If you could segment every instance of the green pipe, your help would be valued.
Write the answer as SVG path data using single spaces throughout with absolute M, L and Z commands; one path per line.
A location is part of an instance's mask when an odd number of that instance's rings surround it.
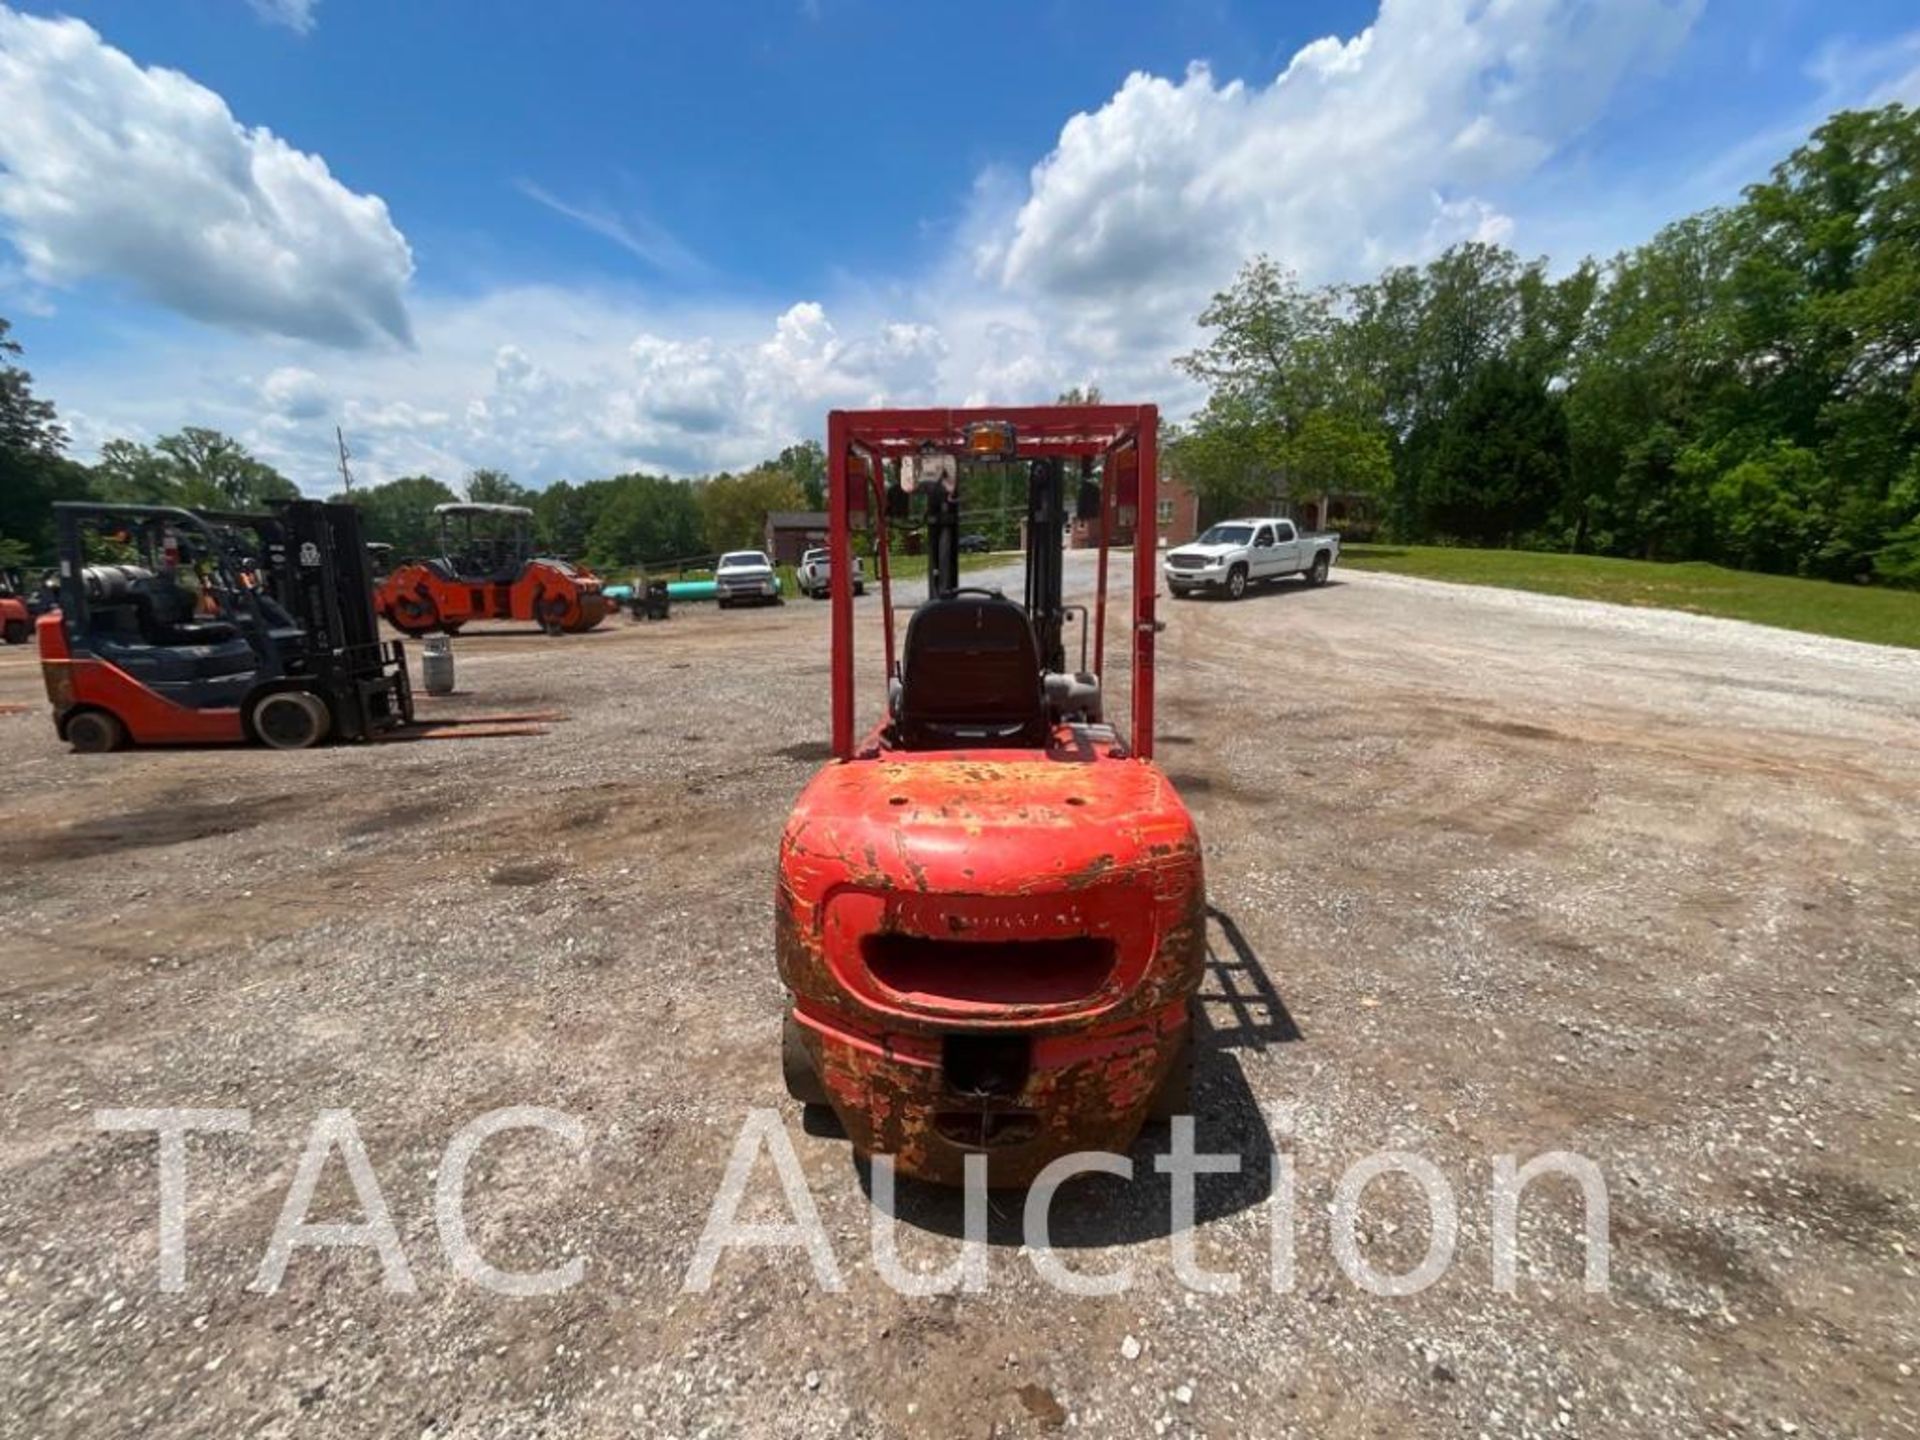
M 712 580 L 670 581 L 667 588 L 670 600 L 682 601 L 715 600 L 716 582 Z

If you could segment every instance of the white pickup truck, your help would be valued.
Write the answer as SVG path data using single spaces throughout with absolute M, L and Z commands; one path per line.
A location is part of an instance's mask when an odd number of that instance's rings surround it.
M 725 609 L 744 604 L 780 604 L 781 583 L 767 555 L 758 550 L 729 552 L 720 556 L 715 569 L 715 597 L 718 608 Z
M 1162 570 L 1172 596 L 1181 599 L 1203 589 L 1223 592 L 1232 599 L 1240 599 L 1250 586 L 1292 576 L 1301 576 L 1310 587 L 1324 584 L 1339 552 L 1340 536 L 1332 532 L 1301 532 L 1293 521 L 1275 516 L 1224 521 L 1211 527 L 1196 540 L 1173 549 L 1166 555 Z
M 826 599 L 830 592 L 831 563 L 829 550 L 822 548 L 810 548 L 804 552 L 800 563 L 796 570 L 796 583 L 801 592 L 814 599 Z M 865 594 L 863 561 L 857 554 L 850 559 L 854 595 L 859 596 Z

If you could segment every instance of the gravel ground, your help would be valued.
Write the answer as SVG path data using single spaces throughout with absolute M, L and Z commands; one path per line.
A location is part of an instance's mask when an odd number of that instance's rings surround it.
M 1196 1230 L 1170 1236 L 1163 1128 L 1142 1137 L 1136 1183 L 1103 1179 L 1061 1191 L 1053 1240 L 1085 1272 L 1133 1266 L 1124 1294 L 1075 1299 L 1042 1285 L 1019 1244 L 1019 1197 L 995 1196 L 986 1291 L 916 1300 L 875 1276 L 871 1204 L 844 1142 L 783 1100 L 770 943 L 773 848 L 786 807 L 826 750 L 825 606 L 677 617 L 574 637 L 463 635 L 453 712 L 565 707 L 551 735 L 324 751 L 64 754 L 39 711 L 0 719 L 0 1056 L 1 1430 L 10 1435 L 1032 1435 L 1918 1435 L 1916 941 L 1920 939 L 1920 660 L 1911 654 L 1660 612 L 1350 573 L 1328 587 L 1164 607 L 1160 757 L 1199 818 L 1216 918 L 1198 1101 L 1200 1148 L 1242 1156 L 1241 1173 L 1202 1179 Z M 1437 1284 L 1400 1299 L 1369 1294 L 1339 1264 L 1328 1204 L 1353 1163 L 1381 1149 L 1426 1156 L 1458 1197 L 1457 1253 Z M 417 1289 L 386 1294 L 371 1250 L 300 1250 L 276 1294 L 250 1292 L 310 1127 L 323 1110 L 351 1110 Z M 728 1254 L 705 1294 L 681 1286 L 738 1132 L 754 1107 L 778 1107 L 846 1284 L 829 1292 L 795 1251 Z M 582 1256 L 586 1278 L 559 1296 L 503 1299 L 455 1275 L 438 1239 L 431 1197 L 446 1143 L 477 1114 L 507 1104 L 554 1106 L 586 1127 L 587 1160 L 532 1132 L 501 1135 L 473 1163 L 467 1223 L 492 1264 L 533 1270 Z M 1526 1194 L 1515 1295 L 1491 1282 L 1493 1157 L 1562 1150 L 1593 1160 L 1611 1195 L 1611 1288 L 1584 1293 L 1578 1191 L 1544 1180 Z M 243 1108 L 251 1128 L 189 1145 L 186 1289 L 158 1289 L 155 1142 L 94 1129 L 95 1110 L 149 1105 Z M 1367 1190 L 1357 1253 L 1384 1273 L 1418 1264 L 1430 1226 L 1413 1183 L 1390 1175 Z M 953 1196 L 904 1193 L 901 1251 L 944 1263 L 958 1250 Z M 1295 1277 L 1284 1292 L 1269 1283 L 1278 1153 L 1292 1161 Z M 1242 1282 L 1234 1294 L 1191 1294 L 1173 1273 L 1175 1238 Z M 361 1216 L 337 1156 L 313 1200 L 316 1221 Z M 0 655 L 0 701 L 34 701 L 38 674 L 18 651 Z M 772 1184 L 756 1186 L 749 1216 L 779 1214 Z

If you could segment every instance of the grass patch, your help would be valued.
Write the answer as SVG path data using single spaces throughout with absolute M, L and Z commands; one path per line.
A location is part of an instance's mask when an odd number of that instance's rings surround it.
M 1340 563 L 1364 570 L 1376 570 L 1456 583 L 1495 586 L 1647 608 L 1671 609 L 1862 641 L 1920 649 L 1920 593 L 1731 570 L 1702 562 L 1664 563 L 1550 553 L 1381 544 L 1343 546 Z

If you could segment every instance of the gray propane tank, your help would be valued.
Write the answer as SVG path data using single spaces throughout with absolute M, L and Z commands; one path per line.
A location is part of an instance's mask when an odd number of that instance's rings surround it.
M 437 636 L 425 639 L 422 660 L 422 678 L 428 694 L 438 696 L 451 694 L 455 687 L 455 669 L 450 636 Z

